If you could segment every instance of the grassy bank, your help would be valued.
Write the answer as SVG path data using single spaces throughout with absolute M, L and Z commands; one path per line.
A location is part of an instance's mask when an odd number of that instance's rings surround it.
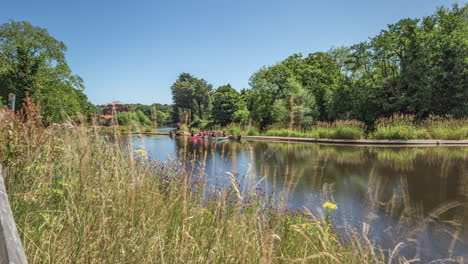
M 115 131 L 123 133 L 129 133 L 138 131 L 141 132 L 156 132 L 156 129 L 150 126 L 113 126 L 105 127 L 107 126 L 102 126 L 100 129 L 103 131 L 109 132 L 113 132 Z
M 44 128 L 32 107 L 25 116 L 7 116 L 0 123 L 0 163 L 5 166 L 7 187 L 12 208 L 29 262 L 34 263 L 262 263 L 379 263 L 379 257 L 372 254 L 356 241 L 340 242 L 330 223 L 333 215 L 333 206 L 324 209 L 326 216 L 316 218 L 308 212 L 292 212 L 279 209 L 269 202 L 268 195 L 256 188 L 241 193 L 237 180 L 232 176 L 232 184 L 215 190 L 209 190 L 203 179 L 185 172 L 179 160 L 166 163 L 149 162 L 146 151 L 137 151 L 119 143 L 117 133 L 112 144 L 103 139 L 98 128 L 84 126 L 68 128 L 59 126 Z
M 229 133 L 238 135 L 259 136 L 291 137 L 310 138 L 337 139 L 390 139 L 401 140 L 422 139 L 445 140 L 468 140 L 468 119 L 454 119 L 450 117 L 439 117 L 433 116 L 421 121 L 416 121 L 413 115 L 396 115 L 389 118 L 382 118 L 377 121 L 373 130 L 367 132 L 365 125 L 361 122 L 353 120 L 340 120 L 333 122 L 320 122 L 305 129 L 300 130 L 284 128 L 278 125 L 271 127 L 262 133 L 255 126 L 243 127 L 233 124 L 225 128 Z
M 368 138 L 377 139 L 430 139 L 453 140 L 463 140 L 468 139 L 468 119 L 454 119 L 450 117 L 442 117 L 432 116 L 420 122 L 415 122 L 414 116 L 408 115 L 395 115 L 389 118 L 382 118 L 377 121 L 375 131 L 370 134 Z

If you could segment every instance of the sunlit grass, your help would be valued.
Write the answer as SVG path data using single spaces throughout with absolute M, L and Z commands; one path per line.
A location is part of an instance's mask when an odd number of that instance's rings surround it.
M 272 129 L 265 132 L 265 136 L 293 137 L 308 138 L 338 139 L 359 139 L 364 138 L 364 126 L 361 122 L 353 120 L 346 121 L 338 121 L 330 123 L 317 123 L 316 125 L 312 126 L 305 130 L 301 131 L 290 129 Z
M 411 115 L 395 115 L 389 118 L 382 118 L 377 121 L 375 131 L 368 137 L 378 139 L 429 139 L 452 140 L 461 140 L 468 139 L 468 119 L 455 119 L 449 116 L 443 117 L 432 116 L 420 122 L 415 122 L 415 117 Z

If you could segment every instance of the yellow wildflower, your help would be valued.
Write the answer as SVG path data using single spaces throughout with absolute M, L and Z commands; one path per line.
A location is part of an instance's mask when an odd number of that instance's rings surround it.
M 324 208 L 326 208 L 330 210 L 337 210 L 338 208 L 339 207 L 335 204 L 329 202 L 325 202 L 322 206 Z
M 141 149 L 134 151 L 139 154 L 143 157 L 147 156 L 147 152 Z

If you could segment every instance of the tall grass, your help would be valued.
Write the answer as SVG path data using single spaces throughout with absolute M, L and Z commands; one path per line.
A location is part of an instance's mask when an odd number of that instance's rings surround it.
M 364 138 L 377 139 L 411 140 L 416 139 L 463 140 L 468 139 L 468 118 L 455 119 L 450 116 L 441 117 L 439 116 L 431 116 L 426 119 L 418 122 L 413 115 L 394 115 L 388 118 L 381 118 L 376 121 L 374 130 L 366 136 L 364 124 L 358 121 L 352 120 L 339 120 L 331 123 L 325 122 L 320 122 L 302 131 L 275 127 L 266 131 L 263 135 L 267 136 L 290 137 L 313 138 L 346 139 L 360 139 Z
M 328 219 L 314 217 L 308 212 L 290 212 L 278 209 L 269 202 L 268 195 L 255 188 L 246 192 L 239 192 L 239 182 L 232 176 L 231 184 L 215 190 L 206 189 L 204 178 L 188 174 L 179 161 L 162 162 L 150 162 L 145 151 L 136 152 L 127 145 L 120 143 L 118 134 L 110 134 L 113 138 L 112 144 L 103 137 L 97 127 L 79 126 L 69 127 L 59 126 L 44 128 L 34 104 L 29 103 L 26 111 L 16 117 L 6 112 L 0 125 L 0 161 L 6 168 L 6 182 L 11 204 L 29 263 L 269 263 L 380 263 L 380 257 L 372 254 L 364 247 L 339 242 Z
M 370 134 L 369 138 L 382 139 L 424 139 L 461 140 L 468 139 L 468 119 L 455 119 L 449 116 L 443 117 L 432 116 L 420 122 L 416 122 L 414 115 L 394 115 L 388 118 L 381 118 L 376 121 L 374 132 Z
M 450 116 L 441 117 L 439 116 L 430 116 L 430 117 L 421 122 L 418 126 L 422 129 L 426 130 L 430 138 L 436 139 L 459 140 L 468 139 L 468 118 L 456 119 Z
M 288 129 L 274 129 L 266 131 L 265 135 L 268 136 L 293 137 L 310 138 L 318 138 L 341 139 L 359 139 L 364 138 L 364 124 L 358 121 L 352 120 L 340 120 L 331 123 L 325 122 L 319 122 L 315 125 L 310 127 L 304 131 L 300 131 Z

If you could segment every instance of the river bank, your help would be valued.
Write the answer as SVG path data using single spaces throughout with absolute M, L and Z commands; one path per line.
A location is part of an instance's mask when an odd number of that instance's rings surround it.
M 430 140 L 432 139 L 421 140 L 380 139 L 337 139 L 315 138 L 293 137 L 260 136 L 241 136 L 241 140 L 271 141 L 288 142 L 314 143 L 329 144 L 339 144 L 362 145 L 403 145 L 410 146 L 415 145 L 440 146 L 468 146 L 468 140 Z M 152 135 L 169 135 L 169 133 L 160 131 L 161 132 L 155 131 L 157 132 L 120 132 L 123 134 Z M 178 136 L 190 136 L 189 132 L 183 133 L 177 133 Z
M 341 144 L 364 145 L 404 145 L 408 146 L 415 145 L 427 145 L 462 146 L 468 146 L 468 140 L 399 140 L 377 139 L 360 139 L 356 140 L 350 139 L 334 139 L 312 138 L 288 137 L 259 136 L 242 136 L 242 139 L 248 140 L 271 141 L 293 142 L 310 143 L 333 144 Z

